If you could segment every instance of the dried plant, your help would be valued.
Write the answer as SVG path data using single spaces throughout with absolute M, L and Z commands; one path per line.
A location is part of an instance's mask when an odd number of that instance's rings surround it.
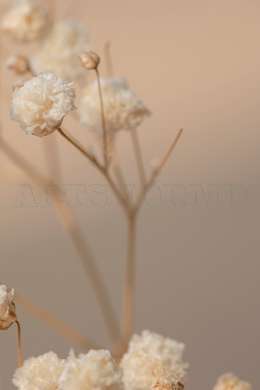
M 1 30 L 14 41 L 18 48 L 20 42 L 32 42 L 34 47 L 29 55 L 22 53 L 7 59 L 7 67 L 19 77 L 24 76 L 14 85 L 11 106 L 11 117 L 28 134 L 40 137 L 50 137 L 46 147 L 46 159 L 49 169 L 49 178 L 42 174 L 0 135 L 0 151 L 39 186 L 50 193 L 59 220 L 64 227 L 74 246 L 96 295 L 112 344 L 111 352 L 102 349 L 94 342 L 85 337 L 45 309 L 41 308 L 26 297 L 3 285 L 0 286 L 0 330 L 6 330 L 15 324 L 17 329 L 18 368 L 14 375 L 13 382 L 18 389 L 25 390 L 104 390 L 152 390 L 180 390 L 184 388 L 188 364 L 183 360 L 184 344 L 148 331 L 135 335 L 135 315 L 136 247 L 138 217 L 147 194 L 155 183 L 175 149 L 183 133 L 183 129 L 178 130 L 171 144 L 148 176 L 146 171 L 138 131 L 143 121 L 150 116 L 150 111 L 130 88 L 126 80 L 114 76 L 109 41 L 105 46 L 106 77 L 101 77 L 100 68 L 101 58 L 91 49 L 85 27 L 76 22 L 66 21 L 56 22 L 55 3 L 50 13 L 38 0 L 16 0 L 13 6 L 2 17 Z M 73 211 L 63 200 L 60 187 L 62 183 L 61 169 L 56 146 L 57 136 L 61 137 L 85 159 L 107 182 L 121 208 L 128 227 L 128 239 L 121 328 L 115 315 L 107 287 L 98 269 L 87 240 L 82 233 Z M 84 354 L 77 356 L 72 351 L 66 359 L 61 359 L 52 351 L 35 358 L 23 359 L 21 336 L 21 327 L 16 314 L 15 302 L 73 344 L 81 347 Z M 140 191 L 133 196 L 128 188 L 116 148 L 117 138 L 120 131 L 128 132 L 136 162 L 140 183 Z M 81 97 L 77 118 L 88 131 L 95 135 L 96 147 L 82 145 L 63 125 L 63 119 L 75 110 L 75 96 L 79 89 Z M 228 373 L 219 379 L 214 390 L 251 390 L 251 385 Z M 95 81 L 87 82 L 90 71 L 95 77 Z

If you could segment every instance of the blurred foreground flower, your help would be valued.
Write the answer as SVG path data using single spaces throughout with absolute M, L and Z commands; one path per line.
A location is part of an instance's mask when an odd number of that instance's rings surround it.
M 37 52 L 31 59 L 31 65 L 32 69 L 35 74 L 48 71 L 54 72 L 59 77 L 70 80 L 75 80 L 84 75 L 84 70 L 80 62 L 79 55 L 88 48 L 89 42 L 87 32 L 84 26 L 78 22 L 68 21 L 63 21 L 55 24 Z
M 110 352 L 103 350 L 96 351 L 92 350 L 85 355 L 80 355 L 77 359 L 72 353 L 69 357 L 66 364 L 65 369 L 61 377 L 60 385 L 60 389 L 65 390 L 116 390 L 121 388 L 121 376 L 118 368 L 111 356 Z
M 219 379 L 213 390 L 252 390 L 252 388 L 250 384 L 239 379 L 239 378 L 232 374 L 226 374 L 219 378 Z
M 32 134 L 40 137 L 48 135 L 57 129 L 61 124 L 66 114 L 72 111 L 76 107 L 74 106 L 75 92 L 72 83 L 63 80 L 57 77 L 52 73 L 43 73 L 38 76 L 26 81 L 23 86 L 17 88 L 14 92 L 12 102 L 11 115 L 13 120 L 17 121 L 27 134 Z
M 49 25 L 49 20 L 47 10 L 36 0 L 16 0 L 14 6 L 7 12 L 2 21 L 2 25 L 1 26 L 3 31 L 10 34 L 14 38 L 21 41 L 32 41 L 37 39 L 42 36 L 47 29 Z
M 4 285 L 0 285 L 0 330 L 4 330 L 9 328 L 16 320 L 15 306 L 14 301 L 14 291 L 13 289 L 9 289 L 8 287 Z
M 150 113 L 143 103 L 129 87 L 125 79 L 118 78 L 112 78 L 110 79 L 101 79 L 101 84 L 104 103 L 104 110 L 106 122 L 106 129 L 111 137 L 119 130 L 129 130 L 137 128 Z M 100 112 L 100 102 L 98 88 L 98 82 L 95 81 L 86 87 L 81 100 L 80 107 L 80 116 L 82 125 L 86 126 L 90 130 L 102 136 L 102 124 Z
M 16 387 L 21 390 L 53 390 L 58 389 L 58 385 L 60 377 L 64 369 L 65 361 L 58 358 L 56 354 L 52 352 L 50 352 L 36 358 L 31 358 L 26 361 L 22 367 L 17 369 L 13 379 L 13 382 Z
M 123 372 L 123 377 L 124 389 L 129 390 L 174 389 L 182 389 L 184 380 L 186 374 L 187 364 L 183 362 L 184 344 L 175 341 L 145 330 L 141 335 L 134 335 L 130 342 L 128 351 L 124 356 L 122 360 L 121 365 Z

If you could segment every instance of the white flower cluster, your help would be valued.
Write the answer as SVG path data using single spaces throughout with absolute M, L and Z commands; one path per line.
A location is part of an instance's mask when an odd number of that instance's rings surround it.
M 14 92 L 12 101 L 11 114 L 13 120 L 17 121 L 26 133 L 36 135 L 41 137 L 51 133 L 60 126 L 66 114 L 74 110 L 75 91 L 72 83 L 63 80 L 57 77 L 52 73 L 43 73 L 38 76 L 26 81 L 23 86 L 17 88 Z
M 26 361 L 23 367 L 18 369 L 15 374 L 13 382 L 19 390 L 121 390 L 150 390 L 154 389 L 161 390 L 181 390 L 187 365 L 182 362 L 182 357 L 184 345 L 147 331 L 140 336 L 134 336 L 130 344 L 129 349 L 120 363 L 115 362 L 109 352 L 104 350 L 94 351 L 90 351 L 85 355 L 75 356 L 73 351 L 66 360 L 59 359 L 53 352 L 48 353 L 37 358 L 32 358 Z
M 137 128 L 150 113 L 143 103 L 129 87 L 127 81 L 121 78 L 112 78 L 110 79 L 101 79 L 101 85 L 104 102 L 104 107 L 107 131 L 111 135 L 120 130 L 129 130 Z M 98 83 L 94 81 L 86 87 L 81 99 L 80 108 L 80 114 L 81 124 L 100 135 L 102 134 L 102 127 L 100 111 L 100 103 L 98 89 Z
M 85 74 L 86 72 L 82 66 L 79 57 L 89 46 L 89 41 L 87 32 L 84 26 L 78 22 L 68 21 L 62 21 L 54 24 L 51 30 L 34 56 L 30 59 L 32 71 L 36 74 L 49 71 L 53 72 L 60 77 L 69 80 L 75 80 Z
M 116 363 L 112 360 L 111 354 L 107 351 L 99 350 L 101 351 L 91 351 L 84 355 L 77 357 L 71 352 L 67 360 L 59 359 L 55 353 L 51 352 L 36 358 L 32 358 L 26 361 L 23 367 L 19 368 L 14 375 L 13 384 L 20 390 L 108 390 L 119 390 L 121 387 L 121 379 L 116 367 Z
M 6 285 L 0 285 L 0 329 L 7 329 L 14 321 L 16 317 L 15 314 L 14 296 L 15 294 L 13 289 L 9 289 Z
M 185 346 L 183 344 L 148 331 L 144 331 L 140 336 L 138 335 L 133 336 L 129 346 L 129 350 L 124 356 L 121 363 L 123 374 L 123 379 L 125 390 L 144 390 L 174 388 L 178 388 L 183 382 L 186 374 L 187 364 L 183 362 L 183 354 Z
M 8 33 L 14 38 L 21 41 L 32 41 L 37 39 L 42 36 L 47 29 L 49 25 L 49 19 L 47 11 L 37 0 L 16 0 L 14 6 L 7 12 L 2 21 L 2 25 L 1 26 L 3 31 Z
M 232 374 L 226 374 L 222 376 L 221 376 L 218 381 L 213 390 L 252 390 L 252 388 L 250 384 L 239 379 L 239 378 Z

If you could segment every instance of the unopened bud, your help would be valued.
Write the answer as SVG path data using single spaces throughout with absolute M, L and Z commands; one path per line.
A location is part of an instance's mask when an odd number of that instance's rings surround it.
M 29 72 L 30 70 L 30 65 L 28 60 L 25 56 L 21 55 L 17 55 L 9 58 L 7 62 L 7 68 L 12 71 L 19 75 L 23 75 Z
M 0 330 L 5 330 L 9 328 L 17 319 L 16 315 L 14 299 L 14 291 L 13 289 L 9 289 L 8 287 L 4 285 L 0 285 Z
M 96 70 L 98 67 L 100 63 L 100 58 L 95 52 L 91 51 L 88 51 L 80 55 L 80 59 L 83 66 L 88 70 Z

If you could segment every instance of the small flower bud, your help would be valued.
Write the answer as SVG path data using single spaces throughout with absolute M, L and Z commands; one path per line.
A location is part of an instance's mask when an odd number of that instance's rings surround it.
M 88 51 L 80 55 L 80 59 L 83 66 L 84 67 L 88 70 L 96 70 L 98 67 L 100 63 L 100 58 L 96 53 L 92 51 Z
M 28 60 L 25 56 L 21 55 L 17 55 L 9 58 L 7 62 L 7 68 L 12 71 L 18 75 L 23 75 L 29 72 L 30 70 L 30 65 Z
M 16 316 L 14 300 L 14 291 L 13 289 L 9 289 L 8 287 L 4 285 L 0 285 L 0 330 L 5 330 L 9 328 L 16 320 Z

